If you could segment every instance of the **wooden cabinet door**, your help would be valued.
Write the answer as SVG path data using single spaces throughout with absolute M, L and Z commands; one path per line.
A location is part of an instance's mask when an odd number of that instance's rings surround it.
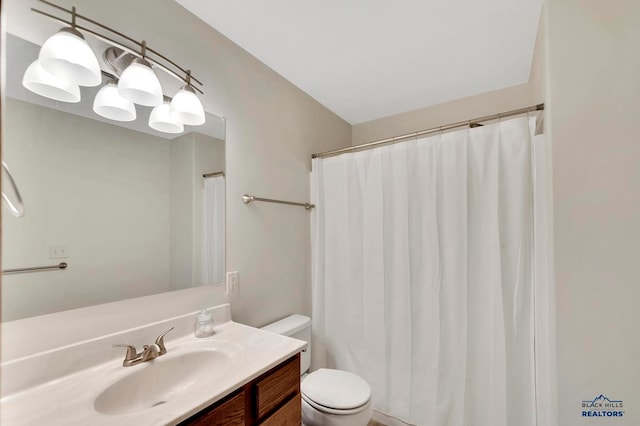
M 256 382 L 256 413 L 259 420 L 268 415 L 288 399 L 292 397 L 300 392 L 300 357 L 296 356 L 270 372 L 267 376 L 260 379 Z
M 299 393 L 273 414 L 260 424 L 260 426 L 301 426 L 301 397 Z
M 245 395 L 243 389 L 241 391 L 233 395 L 228 399 L 213 408 L 206 409 L 180 424 L 180 426 L 241 426 L 245 425 Z

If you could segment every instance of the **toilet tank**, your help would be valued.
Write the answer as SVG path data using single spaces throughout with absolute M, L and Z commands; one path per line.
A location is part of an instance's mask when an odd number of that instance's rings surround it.
M 311 341 L 311 321 L 309 317 L 302 315 L 294 314 L 275 322 L 262 327 L 262 329 L 268 331 L 294 338 L 307 342 L 307 348 L 302 351 L 301 356 L 301 375 L 307 371 L 310 367 Z

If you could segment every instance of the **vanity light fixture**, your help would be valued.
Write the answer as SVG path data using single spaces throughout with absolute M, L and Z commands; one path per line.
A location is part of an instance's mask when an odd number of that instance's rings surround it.
M 112 80 L 102 87 L 94 99 L 93 110 L 96 114 L 108 119 L 126 122 L 136 120 L 136 111 L 134 103 L 126 99 L 120 95 L 118 88 L 114 81 Z
M 141 58 L 137 58 L 133 59 L 129 66 L 122 72 L 118 84 L 118 89 L 121 96 L 130 101 L 137 104 L 147 106 L 158 106 L 163 104 L 163 95 L 161 85 L 157 77 L 151 68 L 151 64 L 145 59 L 146 53 L 146 42 L 142 41 Z
M 202 105 L 193 88 L 190 84 L 190 70 L 187 70 L 187 84 L 180 89 L 171 102 L 171 110 L 182 123 L 189 125 L 199 125 L 204 124 L 205 120 L 204 110 Z
M 45 97 L 58 101 L 72 103 L 76 103 L 81 100 L 81 96 L 79 86 L 68 81 L 59 78 L 44 69 L 37 58 L 28 67 L 23 76 L 22 85 L 32 92 Z
M 111 79 L 97 94 L 93 104 L 94 112 L 103 117 L 120 121 L 132 121 L 137 117 L 133 103 L 154 108 L 150 114 L 149 125 L 156 130 L 171 133 L 181 133 L 185 125 L 200 125 L 205 123 L 205 113 L 197 93 L 203 94 L 201 81 L 197 80 L 191 73 L 160 53 L 148 47 L 145 41 L 139 41 L 76 12 L 76 8 L 66 9 L 47 0 L 38 1 L 70 15 L 70 21 L 32 7 L 33 12 L 43 15 L 67 26 L 46 40 L 40 50 L 39 59 L 30 65 L 23 76 L 23 86 L 35 93 L 58 101 L 71 102 L 80 102 L 80 86 L 98 86 L 102 81 L 102 74 Z M 164 102 L 165 97 L 159 80 L 155 72 L 159 69 L 183 84 L 171 104 Z M 88 34 L 109 45 L 104 54 L 105 64 L 110 67 L 114 74 L 101 70 L 97 58 L 81 33 Z
M 184 131 L 184 126 L 171 111 L 170 105 L 167 101 L 161 105 L 154 107 L 149 117 L 149 126 L 153 129 L 161 132 L 170 133 L 180 133 Z
M 82 35 L 76 28 L 76 10 L 73 6 L 71 13 L 72 17 L 71 26 L 62 29 L 47 39 L 40 49 L 39 58 L 42 67 L 59 78 L 83 86 L 96 86 L 101 83 L 102 78 L 97 58 Z

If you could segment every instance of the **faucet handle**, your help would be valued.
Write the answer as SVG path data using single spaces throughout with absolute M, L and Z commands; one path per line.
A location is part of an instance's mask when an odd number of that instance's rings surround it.
M 160 349 L 159 355 L 164 355 L 167 351 L 164 342 L 164 336 L 171 331 L 176 327 L 172 327 L 166 331 L 156 338 L 155 343 Z
M 127 351 L 125 357 L 124 362 L 131 361 L 137 358 L 138 355 L 137 350 L 135 347 L 127 344 L 115 344 L 111 345 L 115 348 L 116 347 L 122 347 L 127 348 Z

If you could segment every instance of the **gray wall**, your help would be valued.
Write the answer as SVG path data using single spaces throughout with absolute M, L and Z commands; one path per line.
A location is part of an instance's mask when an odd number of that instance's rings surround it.
M 560 425 L 605 424 L 640 425 L 640 341 L 638 330 L 640 315 L 638 304 L 640 297 L 638 250 L 640 243 L 640 141 L 638 127 L 640 88 L 640 3 L 636 0 L 617 0 L 605 2 L 594 0 L 548 0 L 548 47 L 550 123 L 553 151 L 553 180 L 557 297 L 558 371 Z M 594 398 L 601 394 L 625 403 L 624 418 L 603 420 L 581 417 L 580 401 Z

